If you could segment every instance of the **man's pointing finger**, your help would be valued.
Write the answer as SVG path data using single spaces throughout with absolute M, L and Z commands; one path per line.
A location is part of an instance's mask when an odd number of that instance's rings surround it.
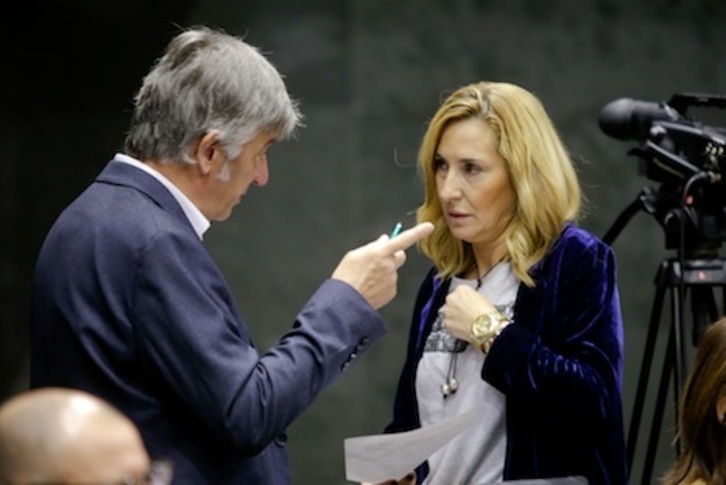
M 420 240 L 429 235 L 433 232 L 434 226 L 431 222 L 423 222 L 409 229 L 403 231 L 392 239 L 384 243 L 386 250 L 393 254 L 401 250 L 405 250 Z

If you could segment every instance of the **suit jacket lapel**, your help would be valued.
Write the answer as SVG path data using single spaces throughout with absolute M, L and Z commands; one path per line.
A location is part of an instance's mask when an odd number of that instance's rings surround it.
M 106 166 L 100 174 L 96 177 L 96 182 L 129 187 L 145 194 L 157 205 L 177 218 L 185 223 L 188 228 L 194 232 L 194 229 L 183 210 L 169 190 L 161 183 L 151 175 L 129 164 L 112 160 Z

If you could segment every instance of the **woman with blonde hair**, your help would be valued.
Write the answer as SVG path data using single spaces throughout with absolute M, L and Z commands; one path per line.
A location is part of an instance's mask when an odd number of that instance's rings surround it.
M 613 250 L 593 235 L 576 226 L 583 198 L 575 168 L 553 124 L 538 98 L 515 84 L 496 82 L 480 82 L 459 88 L 445 99 L 430 121 L 419 150 L 419 167 L 426 195 L 417 213 L 418 220 L 434 223 L 434 232 L 418 244 L 433 265 L 420 287 L 413 314 L 406 359 L 396 394 L 393 420 L 386 428 L 387 432 L 408 431 L 474 409 L 480 410 L 476 424 L 441 448 L 416 470 L 415 482 L 430 484 L 479 484 L 507 480 L 573 476 L 583 477 L 591 484 L 625 484 L 627 480 L 622 412 L 623 330 Z

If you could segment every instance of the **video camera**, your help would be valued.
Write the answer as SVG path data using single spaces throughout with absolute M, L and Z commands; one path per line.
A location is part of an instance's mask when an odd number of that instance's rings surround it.
M 726 108 L 726 96 L 703 94 L 684 93 L 673 95 L 668 102 L 651 102 L 622 98 L 610 102 L 600 111 L 599 126 L 604 133 L 619 140 L 636 140 L 640 144 L 627 153 L 640 158 L 640 173 L 661 184 L 657 192 L 649 189 L 641 196 L 643 208 L 656 217 L 666 232 L 666 248 L 671 249 L 677 248 L 690 252 L 714 252 L 726 238 L 726 129 L 705 125 L 688 115 L 688 108 L 695 107 Z

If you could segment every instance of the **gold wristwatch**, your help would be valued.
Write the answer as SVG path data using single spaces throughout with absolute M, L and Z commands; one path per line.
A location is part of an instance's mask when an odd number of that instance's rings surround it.
M 498 335 L 503 328 L 509 323 L 509 319 L 497 311 L 492 311 L 479 316 L 472 322 L 470 333 L 470 340 L 483 351 L 485 344 Z

